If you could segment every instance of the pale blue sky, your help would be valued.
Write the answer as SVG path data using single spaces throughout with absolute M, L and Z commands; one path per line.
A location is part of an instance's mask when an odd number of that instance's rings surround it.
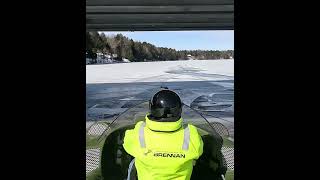
M 125 32 L 103 32 L 107 35 L 115 34 L 120 33 L 136 41 L 147 42 L 153 44 L 158 47 L 164 47 L 173 48 L 177 50 L 194 50 L 198 49 L 205 50 L 234 50 L 234 30 L 229 30 L 227 31 L 147 31 Z

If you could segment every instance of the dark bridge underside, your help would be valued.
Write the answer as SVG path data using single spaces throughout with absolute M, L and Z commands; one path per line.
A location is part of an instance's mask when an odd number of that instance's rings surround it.
M 86 0 L 86 23 L 87 31 L 129 31 L 170 30 L 234 30 L 234 0 Z

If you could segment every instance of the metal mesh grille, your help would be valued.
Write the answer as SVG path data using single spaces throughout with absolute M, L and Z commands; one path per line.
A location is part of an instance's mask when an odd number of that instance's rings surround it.
M 90 149 L 86 150 L 86 174 L 94 170 L 99 167 L 100 148 L 96 148 L 98 149 Z
M 227 168 L 231 170 L 234 170 L 234 148 L 226 147 L 222 147 L 222 154 L 223 154 L 227 164 Z
M 223 137 L 224 136 L 229 136 L 229 133 L 227 128 L 222 124 L 218 122 L 212 122 L 210 123 L 215 130 L 219 135 Z
M 96 123 L 92 125 L 87 132 L 88 135 L 94 135 L 98 136 L 102 135 L 102 134 L 108 127 L 106 124 L 102 123 Z

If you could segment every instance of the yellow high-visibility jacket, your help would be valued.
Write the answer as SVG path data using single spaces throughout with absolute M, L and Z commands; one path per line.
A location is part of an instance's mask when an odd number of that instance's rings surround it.
M 135 166 L 137 170 L 138 180 L 189 180 L 191 176 L 193 167 L 193 162 L 201 156 L 203 151 L 203 142 L 200 135 L 199 135 L 196 127 L 192 125 L 182 126 L 182 118 L 175 122 L 158 122 L 150 120 L 146 115 L 145 121 L 141 121 L 136 124 L 134 129 L 126 131 L 123 146 L 127 153 L 135 157 Z

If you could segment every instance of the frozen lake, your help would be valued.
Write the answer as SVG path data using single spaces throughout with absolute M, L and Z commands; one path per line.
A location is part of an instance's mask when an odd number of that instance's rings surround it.
M 126 63 L 116 64 L 94 65 L 86 65 L 86 83 L 89 84 L 114 83 L 121 83 L 144 82 L 169 82 L 192 81 L 203 81 L 224 80 L 228 80 L 233 79 L 234 73 L 234 66 L 233 60 L 190 60 L 186 61 L 169 61 L 147 62 L 142 62 Z
M 127 63 L 117 64 L 95 65 L 86 65 L 86 78 L 87 121 L 96 120 L 100 118 L 112 118 L 127 109 L 139 103 L 149 100 L 153 94 L 159 90 L 161 86 L 165 86 L 178 93 L 184 103 L 208 115 L 216 116 L 226 119 L 233 123 L 234 111 L 234 60 L 190 60 L 186 61 L 172 61 Z

